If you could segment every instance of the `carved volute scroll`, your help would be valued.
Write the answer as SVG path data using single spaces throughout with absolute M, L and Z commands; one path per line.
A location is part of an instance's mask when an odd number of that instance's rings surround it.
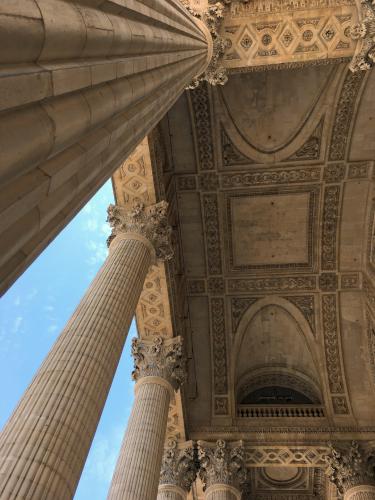
M 135 203 L 131 211 L 126 210 L 125 208 L 117 205 L 110 205 L 108 208 L 108 216 L 107 220 L 112 228 L 112 232 L 107 241 L 108 246 L 116 236 L 121 233 L 134 233 L 144 237 L 152 244 L 155 250 L 157 258 L 163 261 L 170 260 L 173 256 L 173 251 L 171 241 L 171 233 L 172 229 L 168 223 L 167 214 L 168 203 L 163 201 L 145 208 L 144 203 Z
M 247 474 L 244 458 L 244 450 L 242 441 L 229 443 L 219 439 L 216 443 L 209 443 L 202 441 L 198 441 L 198 453 L 200 464 L 200 469 L 199 474 L 205 489 L 217 484 L 223 484 L 231 486 L 241 491 L 242 487 L 246 480 Z
M 328 465 L 327 474 L 331 482 L 335 484 L 340 494 L 344 494 L 349 489 L 359 485 L 375 485 L 375 478 L 374 474 L 375 458 L 372 454 L 366 453 L 364 451 L 357 442 L 353 441 L 344 449 L 339 449 L 330 444 L 330 453 L 327 455 L 326 460 Z
M 190 491 L 192 485 L 196 478 L 198 468 L 195 454 L 194 443 L 190 441 L 183 443 L 178 443 L 174 439 L 169 440 L 165 449 L 161 468 L 160 483 L 162 485 L 174 485 L 179 487 L 188 492 Z
M 134 369 L 132 373 L 133 380 L 137 381 L 143 377 L 160 377 L 164 379 L 172 385 L 176 390 L 183 383 L 185 376 L 185 359 L 182 348 L 182 341 L 180 337 L 168 339 L 164 339 L 160 337 L 155 337 L 149 341 L 136 338 L 132 340 L 132 355 L 134 359 Z

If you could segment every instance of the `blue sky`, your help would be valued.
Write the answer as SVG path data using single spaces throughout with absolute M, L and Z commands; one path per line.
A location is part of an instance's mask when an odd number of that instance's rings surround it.
M 112 182 L 108 181 L 100 190 L 8 291 L 0 301 L 0 392 L 1 396 L 0 415 L 0 428 L 2 428 L 39 366 L 82 297 L 107 255 L 106 239 L 109 234 L 109 227 L 105 221 L 107 206 L 113 202 Z M 131 380 L 132 361 L 130 354 L 131 338 L 137 335 L 133 322 L 119 366 L 74 499 L 79 500 L 105 500 L 133 399 L 133 384 Z

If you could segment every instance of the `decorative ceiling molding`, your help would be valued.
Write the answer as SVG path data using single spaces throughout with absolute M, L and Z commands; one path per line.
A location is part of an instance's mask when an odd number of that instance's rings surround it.
M 224 17 L 220 33 L 228 42 L 223 64 L 226 68 L 236 71 L 245 71 L 281 69 L 298 67 L 322 63 L 325 64 L 345 60 L 349 62 L 355 52 L 358 42 L 352 39 L 350 27 L 358 21 L 358 12 L 354 0 L 347 0 L 343 2 L 315 1 L 311 2 L 255 0 L 247 3 L 234 2 Z
M 354 114 L 356 109 L 357 99 L 361 95 L 360 92 L 363 83 L 366 79 L 368 74 L 364 72 L 353 73 L 348 70 L 345 75 L 343 83 L 336 107 L 336 111 L 332 131 L 329 151 L 328 156 L 329 161 L 334 161 L 345 160 L 347 156 L 347 149 L 350 142 L 349 138 L 350 128 L 353 123 Z

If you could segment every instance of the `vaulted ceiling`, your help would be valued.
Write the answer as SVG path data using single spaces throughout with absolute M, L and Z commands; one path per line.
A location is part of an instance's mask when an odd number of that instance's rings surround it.
M 184 392 L 186 426 L 190 437 L 223 432 L 241 433 L 261 428 L 289 426 L 312 429 L 350 429 L 354 432 L 367 431 L 374 437 L 375 398 L 372 320 L 374 265 L 372 254 L 373 192 L 373 161 L 375 157 L 375 130 L 372 123 L 375 118 L 375 75 L 370 72 L 350 73 L 344 63 L 296 69 L 231 75 L 226 87 L 210 88 L 202 84 L 195 90 L 187 92 L 180 98 L 159 127 L 165 154 L 162 188 L 172 207 L 179 258 L 169 272 L 176 321 L 185 331 L 189 355 L 189 377 Z M 239 411 L 239 400 L 247 390 L 274 385 L 277 376 L 292 380 L 303 394 L 314 394 L 321 411 L 318 417 L 288 418 L 255 418 Z

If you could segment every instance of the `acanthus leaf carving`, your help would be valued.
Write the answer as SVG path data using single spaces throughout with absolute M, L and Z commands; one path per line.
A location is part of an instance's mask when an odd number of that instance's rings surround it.
M 167 202 L 163 201 L 147 207 L 142 203 L 138 202 L 134 204 L 132 210 L 128 210 L 122 206 L 114 205 L 109 205 L 107 220 L 112 228 L 112 232 L 107 241 L 108 246 L 117 235 L 121 233 L 135 233 L 140 235 L 147 239 L 154 247 L 157 258 L 163 261 L 170 260 L 173 256 L 173 251 L 171 241 L 171 235 L 172 229 L 168 222 L 167 213 L 168 206 Z
M 375 63 L 375 3 L 371 0 L 361 0 L 360 5 L 360 9 L 362 18 L 360 22 L 353 25 L 350 29 L 350 35 L 353 40 L 357 40 L 359 46 L 349 66 L 350 70 L 354 72 L 371 69 Z
M 219 440 L 214 443 L 210 443 L 202 441 L 198 441 L 198 455 L 200 463 L 200 470 L 199 474 L 204 486 L 204 490 L 216 484 L 224 484 L 232 486 L 241 491 L 241 487 L 246 482 L 247 474 L 245 463 L 245 453 L 242 441 L 232 443 L 228 443 L 223 440 Z
M 132 373 L 133 380 L 137 381 L 143 377 L 151 376 L 160 377 L 166 380 L 176 389 L 185 381 L 185 366 L 186 362 L 182 347 L 182 340 L 179 336 L 170 339 L 166 339 L 156 336 L 151 341 L 134 338 L 132 341 L 132 355 L 134 359 L 134 369 Z
M 184 443 L 179 443 L 171 438 L 168 442 L 164 452 L 161 469 L 160 479 L 159 484 L 163 485 L 164 484 L 175 485 L 189 492 L 194 481 L 195 481 L 198 469 L 194 446 L 192 441 Z
M 225 51 L 227 47 L 227 42 L 223 37 L 219 35 L 219 30 L 223 20 L 224 16 L 225 3 L 219 0 L 218 2 L 209 4 L 206 10 L 201 12 L 195 10 L 189 5 L 185 5 L 192 15 L 200 19 L 204 22 L 211 34 L 213 43 L 213 53 L 207 68 L 203 74 L 193 79 L 193 80 L 188 89 L 195 89 L 202 81 L 206 81 L 213 86 L 218 85 L 223 85 L 228 81 L 227 70 L 222 64 Z
M 349 489 L 358 485 L 371 484 L 375 484 L 374 470 L 375 462 L 375 458 L 373 454 L 366 454 L 356 441 L 352 441 L 345 449 L 334 447 L 330 442 L 329 451 L 326 460 L 328 467 L 326 472 L 331 482 L 335 484 L 340 494 L 344 494 Z

